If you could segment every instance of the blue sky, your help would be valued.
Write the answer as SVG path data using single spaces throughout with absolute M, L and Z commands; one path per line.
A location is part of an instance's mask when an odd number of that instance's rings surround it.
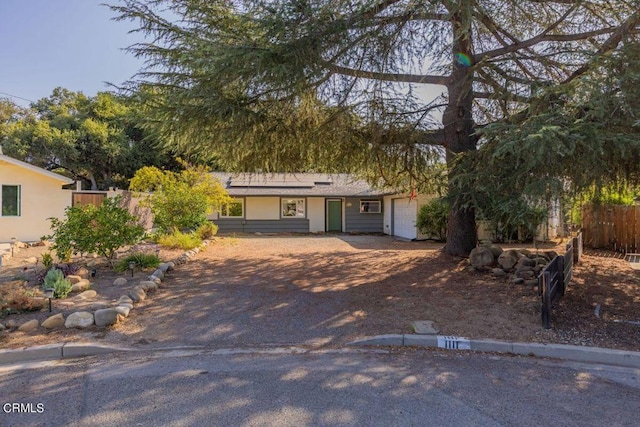
M 59 86 L 91 96 L 100 91 L 109 90 L 104 81 L 119 84 L 131 78 L 142 66 L 142 62 L 121 49 L 141 40 L 141 36 L 126 33 L 135 26 L 132 22 L 112 22 L 113 12 L 101 4 L 110 0 L 0 0 L 0 93 L 0 97 L 6 98 L 8 94 L 34 101 L 50 95 L 55 87 Z M 21 106 L 27 106 L 29 101 L 17 98 L 10 98 Z

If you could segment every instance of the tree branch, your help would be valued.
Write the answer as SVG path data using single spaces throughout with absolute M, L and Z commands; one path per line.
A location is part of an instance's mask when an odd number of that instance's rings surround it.
M 435 84 L 447 86 L 450 80 L 448 76 L 422 75 L 395 73 L 387 73 L 354 69 L 330 63 L 324 63 L 324 66 L 333 73 L 359 78 L 365 78 L 375 80 L 398 82 L 428 84 Z

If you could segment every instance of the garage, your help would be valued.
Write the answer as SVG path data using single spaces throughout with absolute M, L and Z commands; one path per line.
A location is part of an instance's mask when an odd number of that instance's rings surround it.
M 411 239 L 417 239 L 417 234 L 416 224 L 417 216 L 417 200 L 412 200 L 409 198 L 400 198 L 398 199 L 393 199 L 393 227 L 392 234 L 395 236 Z

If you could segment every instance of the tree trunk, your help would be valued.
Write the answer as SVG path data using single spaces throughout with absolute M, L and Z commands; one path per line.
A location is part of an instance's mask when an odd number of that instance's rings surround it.
M 471 42 L 471 29 L 470 22 L 466 22 L 471 15 L 458 10 L 452 13 L 452 24 L 454 41 L 452 54 L 453 64 L 453 70 L 448 87 L 449 100 L 443 116 L 446 156 L 449 180 L 449 194 L 468 194 L 473 188 L 453 188 L 452 179 L 460 174 L 465 172 L 457 161 L 460 154 L 476 150 L 477 139 L 474 134 L 475 124 L 472 116 L 473 96 L 473 65 L 465 60 L 473 58 Z M 464 207 L 464 201 L 458 196 L 453 200 L 448 217 L 447 242 L 444 249 L 446 253 L 459 256 L 468 256 L 477 243 L 477 233 L 475 221 L 475 213 L 473 209 Z

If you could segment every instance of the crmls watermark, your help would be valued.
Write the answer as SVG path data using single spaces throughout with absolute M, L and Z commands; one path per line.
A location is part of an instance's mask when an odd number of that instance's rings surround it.
M 2 407 L 3 412 L 8 414 L 9 413 L 37 413 L 39 414 L 45 412 L 44 403 L 5 403 Z

